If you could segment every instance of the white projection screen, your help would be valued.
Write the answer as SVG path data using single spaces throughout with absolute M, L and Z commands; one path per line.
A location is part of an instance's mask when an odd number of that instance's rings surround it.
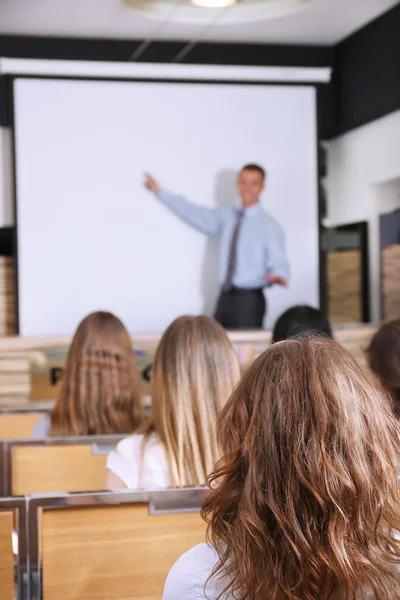
M 266 210 L 280 222 L 285 232 L 291 275 L 288 289 L 274 288 L 266 291 L 268 309 L 265 326 L 270 327 L 281 312 L 295 303 L 319 304 L 319 273 L 316 98 L 314 86 L 223 83 L 161 82 L 20 78 L 14 80 L 14 108 L 18 269 L 19 331 L 22 336 L 70 335 L 84 315 L 98 308 L 115 312 L 133 333 L 161 332 L 178 314 L 212 314 L 218 292 L 218 243 L 184 224 L 143 188 L 143 172 L 148 171 L 167 189 L 205 206 L 232 205 L 238 202 L 235 186 L 236 173 L 244 163 L 257 162 L 268 170 L 268 181 L 262 200 Z

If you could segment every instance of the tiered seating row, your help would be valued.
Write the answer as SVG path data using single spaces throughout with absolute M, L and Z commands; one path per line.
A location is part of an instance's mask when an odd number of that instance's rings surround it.
M 29 356 L 31 352 L 40 349 L 53 349 L 67 348 L 70 342 L 70 338 L 38 338 L 0 337 L 0 406 L 16 406 L 30 401 L 30 394 Z M 337 341 L 350 351 L 359 362 L 365 367 L 366 363 L 364 352 L 376 330 L 374 326 L 364 325 L 358 325 L 351 327 L 339 327 L 334 329 L 334 336 Z M 229 336 L 237 351 L 241 363 L 253 360 L 257 355 L 269 346 L 271 339 L 271 331 L 247 331 L 229 332 Z M 158 343 L 160 335 L 142 335 L 133 337 L 134 348 L 150 350 L 155 348 Z
M 7 498 L 0 500 L 0 586 L 2 600 L 92 600 L 96 598 L 127 600 L 160 600 L 168 571 L 179 556 L 195 545 L 206 540 L 206 527 L 198 512 L 207 493 L 205 488 L 188 489 L 136 492 L 38 495 L 21 498 Z

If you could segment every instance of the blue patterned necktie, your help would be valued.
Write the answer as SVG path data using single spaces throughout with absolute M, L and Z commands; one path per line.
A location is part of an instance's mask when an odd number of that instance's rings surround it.
M 227 274 L 224 286 L 223 287 L 224 291 L 229 291 L 232 289 L 232 285 L 233 279 L 235 272 L 237 260 L 237 244 L 244 211 L 240 210 L 237 215 L 237 217 L 233 233 L 232 238 L 229 256 Z

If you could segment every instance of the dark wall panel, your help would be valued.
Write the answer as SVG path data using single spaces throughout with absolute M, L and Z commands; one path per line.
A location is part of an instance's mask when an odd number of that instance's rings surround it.
M 315 46 L 216 43 L 198 43 L 184 57 L 182 62 L 190 64 L 210 64 L 264 66 L 334 66 L 334 73 L 332 86 L 319 86 L 319 125 L 321 138 L 329 138 L 357 127 L 400 108 L 400 1 L 397 6 L 349 37 L 335 47 Z M 142 42 L 141 40 L 121 40 L 19 36 L 0 36 L 0 56 L 81 60 L 129 61 Z M 176 41 L 158 41 L 150 44 L 140 55 L 140 62 L 172 62 L 186 46 L 188 42 Z
M 0 35 L 0 56 L 19 58 L 41 58 L 71 60 L 127 61 L 138 46 L 140 42 L 136 40 L 121 40 L 70 38 L 42 37 L 8 35 Z
M 191 63 L 241 65 L 282 66 L 331 66 L 333 62 L 333 49 L 325 46 L 268 45 L 260 44 L 206 43 L 198 43 L 188 54 L 182 62 Z M 15 57 L 81 60 L 118 61 L 129 61 L 137 48 L 141 44 L 141 40 L 121 40 L 43 37 L 0 35 L 0 56 Z M 140 61 L 151 62 L 171 62 L 181 50 L 187 46 L 187 42 L 177 41 L 159 41 L 152 43 L 140 57 Z
M 4 227 L 0 229 L 0 256 L 14 256 L 14 227 Z
M 335 107 L 336 114 L 335 133 L 337 135 L 381 117 L 400 108 L 400 2 L 398 5 L 339 44 L 335 49 L 334 65 Z
M 188 64 L 233 65 L 250 66 L 329 67 L 333 66 L 334 53 L 332 48 L 324 46 L 309 46 L 215 43 L 198 43 L 186 54 L 182 62 Z M 0 36 L 0 56 L 23 58 L 35 58 L 69 60 L 91 60 L 128 62 L 142 43 L 140 40 L 122 40 L 63 38 L 20 36 Z M 139 62 L 171 63 L 187 46 L 187 42 L 175 41 L 158 41 L 148 45 L 140 55 Z M 322 85 L 318 87 L 318 110 L 319 130 L 321 137 L 326 138 L 334 133 L 334 95 L 332 86 Z M 5 111 L 8 96 L 6 92 L 6 81 L 2 82 L 0 76 L 0 109 L 3 104 L 3 111 L 0 111 L 0 124 L 9 125 L 9 110 Z

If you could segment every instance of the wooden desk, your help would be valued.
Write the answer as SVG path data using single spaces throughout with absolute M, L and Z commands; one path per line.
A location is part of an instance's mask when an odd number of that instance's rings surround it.
M 13 337 L 0 337 L 0 406 L 6 407 L 19 405 L 29 402 L 30 394 L 29 353 L 40 348 L 53 348 L 68 347 L 71 340 L 71 337 L 47 338 L 23 338 L 15 336 Z M 372 336 L 376 330 L 376 326 L 366 325 L 357 325 L 353 326 L 341 326 L 334 329 L 334 338 L 351 352 L 364 368 L 366 367 L 365 350 Z M 269 346 L 272 332 L 264 330 L 256 331 L 236 331 L 228 334 L 239 353 L 248 346 L 254 346 L 254 355 L 258 354 Z M 155 347 L 160 339 L 160 334 L 133 336 L 134 347 L 146 349 Z

